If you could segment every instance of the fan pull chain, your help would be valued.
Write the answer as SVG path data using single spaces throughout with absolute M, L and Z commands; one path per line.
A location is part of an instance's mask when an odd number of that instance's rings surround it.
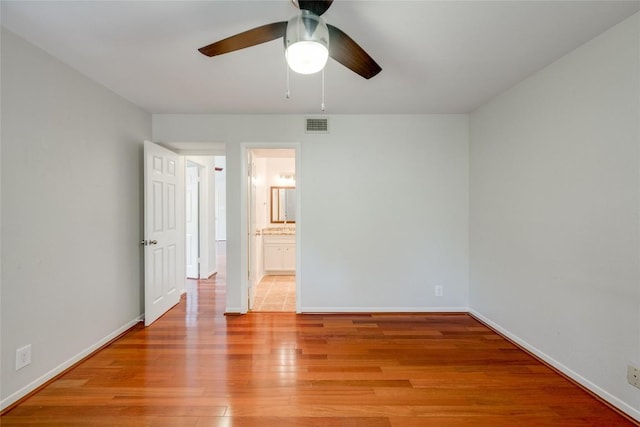
M 285 60 L 286 72 L 286 91 L 285 93 L 286 99 L 290 99 L 290 84 L 289 71 L 289 67 Z
M 321 111 L 325 112 L 325 70 L 323 67 L 322 72 L 322 96 Z

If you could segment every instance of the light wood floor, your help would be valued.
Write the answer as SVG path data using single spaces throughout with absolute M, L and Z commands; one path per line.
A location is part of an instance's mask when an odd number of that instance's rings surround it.
M 296 308 L 296 289 L 295 276 L 290 275 L 284 276 L 265 276 L 256 287 L 256 291 L 253 311 L 272 312 L 295 312 Z
M 400 427 L 425 426 L 626 426 L 634 424 L 465 314 L 299 315 L 292 313 L 254 313 L 243 316 L 224 316 L 225 278 L 223 271 L 215 279 L 191 282 L 185 299 L 149 328 L 137 327 L 0 418 L 1 425 L 112 426 L 191 426 L 198 427 L 289 426 Z

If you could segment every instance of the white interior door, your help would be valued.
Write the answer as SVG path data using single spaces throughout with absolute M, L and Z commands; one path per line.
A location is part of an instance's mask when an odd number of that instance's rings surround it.
M 255 167 L 254 154 L 248 150 L 248 193 L 247 213 L 248 225 L 248 287 L 248 306 L 249 310 L 253 309 L 255 300 L 256 280 L 257 273 L 256 269 L 257 255 L 256 257 L 257 244 L 256 207 L 256 190 Z
M 178 260 L 179 242 L 184 236 L 178 236 L 177 217 L 178 179 L 177 180 L 178 155 L 156 144 L 145 140 L 144 145 L 144 226 L 145 234 L 143 242 L 145 255 L 145 326 L 148 326 L 179 302 L 180 294 L 178 287 L 178 262 L 184 262 L 183 259 Z
M 186 170 L 186 274 L 188 278 L 198 279 L 200 277 L 199 268 L 200 264 L 199 235 L 199 168 L 197 165 L 188 163 Z

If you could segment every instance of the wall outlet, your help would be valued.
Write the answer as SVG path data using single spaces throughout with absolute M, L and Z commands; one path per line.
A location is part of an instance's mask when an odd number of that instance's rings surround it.
M 15 367 L 16 371 L 30 364 L 31 364 L 31 344 L 18 348 L 16 351 L 16 363 Z
M 435 296 L 439 297 L 443 296 L 443 286 L 437 285 L 434 289 Z
M 640 388 L 640 369 L 639 369 L 634 366 L 630 364 L 629 366 L 628 364 L 628 370 L 627 377 L 629 384 L 630 384 L 638 388 Z

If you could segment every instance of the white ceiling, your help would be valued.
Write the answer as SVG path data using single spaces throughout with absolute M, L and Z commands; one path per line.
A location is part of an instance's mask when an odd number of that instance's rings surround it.
M 268 23 L 286 20 L 298 13 L 289 0 L 266 1 L 1 1 L 2 25 L 151 113 L 320 113 L 321 95 L 321 74 L 309 76 L 291 75 L 291 99 L 285 99 L 286 76 L 282 41 L 278 40 L 218 57 L 208 58 L 198 53 L 197 48 L 242 31 Z M 331 59 L 326 69 L 326 114 L 400 113 L 465 113 L 473 110 L 494 96 L 639 10 L 640 1 L 358 1 L 336 0 L 324 16 L 327 22 L 342 29 L 360 44 L 384 68 L 378 76 L 367 81 Z

